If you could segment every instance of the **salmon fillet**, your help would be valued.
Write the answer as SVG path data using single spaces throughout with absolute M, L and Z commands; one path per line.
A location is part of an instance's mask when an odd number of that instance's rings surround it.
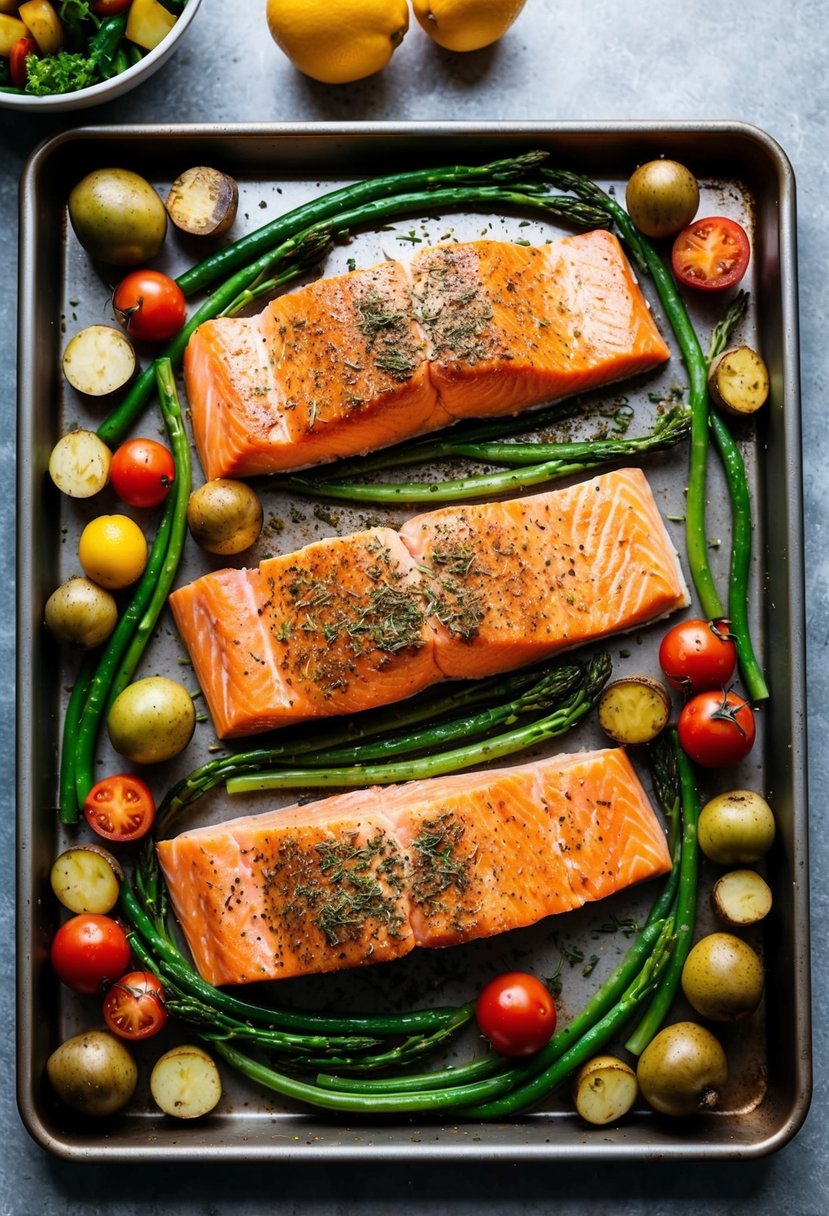
M 206 320 L 193 334 L 184 353 L 184 373 L 196 447 L 206 478 L 248 476 L 297 469 L 381 448 L 448 425 L 461 418 L 506 415 L 646 371 L 670 356 L 615 236 L 600 230 L 569 237 L 540 248 L 493 241 L 442 245 L 419 252 L 408 265 L 392 262 L 317 281 L 273 300 L 257 317 Z
M 416 946 L 440 948 L 498 934 L 595 901 L 671 869 L 664 832 L 623 748 L 559 756 L 519 766 L 337 794 L 310 805 L 294 806 L 191 831 L 156 845 L 175 911 L 200 974 L 213 985 L 234 984 L 338 970 L 402 957 Z
M 224 570 L 207 574 L 173 592 L 168 600 L 220 738 L 239 737 L 294 723 L 392 704 L 442 679 L 480 676 L 509 670 L 659 618 L 690 602 L 679 562 L 643 473 L 636 468 L 605 473 L 578 485 L 509 502 L 453 507 L 413 518 L 399 531 L 378 529 L 317 542 L 293 553 L 263 560 L 257 570 Z

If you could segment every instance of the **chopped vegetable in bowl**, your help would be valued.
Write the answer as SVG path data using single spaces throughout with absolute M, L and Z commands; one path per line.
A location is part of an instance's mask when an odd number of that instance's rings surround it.
M 0 10 L 0 108 L 80 108 L 113 98 L 143 80 L 168 58 L 177 42 L 194 17 L 201 0 L 23 0 L 10 2 Z

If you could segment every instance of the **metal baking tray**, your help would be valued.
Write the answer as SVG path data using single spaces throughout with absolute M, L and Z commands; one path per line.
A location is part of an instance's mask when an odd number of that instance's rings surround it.
M 89 127 L 58 135 L 32 153 L 21 183 L 19 375 L 18 733 L 18 1099 L 23 1122 L 42 1147 L 63 1157 L 90 1160 L 325 1159 L 614 1159 L 754 1157 L 772 1152 L 792 1138 L 808 1111 L 811 1087 L 802 531 L 794 179 L 780 146 L 754 126 L 730 123 L 403 124 Z M 591 1130 L 574 1115 L 566 1092 L 553 1095 L 545 1108 L 503 1124 L 320 1117 L 228 1076 L 223 1103 L 207 1118 L 185 1126 L 156 1113 L 148 1094 L 148 1066 L 163 1047 L 140 1044 L 141 1079 L 134 1104 L 115 1119 L 93 1122 L 61 1109 L 44 1080 L 44 1061 L 62 1039 L 100 1020 L 96 998 L 76 998 L 56 982 L 48 963 L 48 946 L 61 914 L 48 885 L 51 861 L 70 836 L 59 828 L 55 808 L 60 725 L 76 659 L 58 652 L 41 629 L 43 603 L 53 587 L 75 569 L 74 540 L 84 519 L 112 506 L 60 502 L 46 472 L 49 450 L 64 428 L 101 421 L 62 382 L 59 359 L 67 336 L 86 323 L 107 319 L 110 286 L 80 249 L 67 221 L 66 198 L 73 183 L 94 167 L 116 163 L 147 175 L 161 191 L 190 164 L 213 164 L 234 174 L 241 185 L 237 236 L 323 189 L 396 167 L 479 161 L 542 147 L 558 165 L 586 172 L 619 193 L 636 163 L 664 154 L 687 162 L 702 182 L 703 208 L 733 214 L 752 230 L 751 309 L 742 332 L 762 350 L 771 373 L 771 403 L 760 419 L 739 431 L 755 503 L 752 613 L 773 694 L 751 759 L 724 783 L 762 789 L 772 801 L 780 830 L 766 869 L 776 899 L 770 921 L 752 937 L 765 956 L 767 997 L 759 1012 L 738 1027 L 716 1027 L 729 1054 L 731 1075 L 719 1112 L 694 1121 L 670 1122 L 640 1107 L 617 1125 Z M 603 932 L 609 913 L 640 915 L 654 895 L 642 890 L 504 937 L 290 986 L 287 999 L 330 1007 L 383 1007 L 465 999 L 492 971 L 520 965 L 550 976 L 566 955 L 560 1017 L 572 1015 L 626 949 L 624 934 Z M 357 238 L 326 260 L 324 273 L 401 254 L 412 243 L 487 235 L 543 241 L 556 230 L 515 217 L 451 216 L 412 219 Z M 368 514 L 301 501 L 266 500 L 268 525 L 251 562 L 275 547 L 285 552 L 318 536 L 359 526 Z M 682 449 L 648 462 L 647 473 L 680 550 L 687 453 Z M 727 577 L 729 525 L 722 480 L 714 467 L 709 482 L 712 565 L 720 587 Z M 664 372 L 605 393 L 604 402 L 625 395 L 643 421 L 653 395 L 685 380 L 677 354 Z M 658 627 L 611 646 L 616 674 L 654 668 Z M 163 670 L 182 653 L 170 622 L 162 622 L 143 670 Z M 157 265 L 176 272 L 203 254 L 172 233 Z M 695 304 L 695 320 L 703 334 L 721 317 L 723 302 L 712 298 Z M 196 767 L 214 742 L 209 724 L 200 726 L 183 768 Z M 601 744 L 594 723 L 557 742 L 560 751 Z M 198 812 L 216 820 L 240 812 L 214 796 Z M 572 965 L 572 945 L 580 943 L 595 969 Z M 203 559 L 188 552 L 182 579 L 204 568 Z M 703 870 L 700 925 L 709 926 L 704 893 L 713 876 Z M 415 509 L 375 513 L 397 522 Z M 659 307 L 649 284 L 642 284 L 660 321 Z M 474 1033 L 457 1050 L 475 1050 Z M 588 418 L 601 393 L 584 403 Z

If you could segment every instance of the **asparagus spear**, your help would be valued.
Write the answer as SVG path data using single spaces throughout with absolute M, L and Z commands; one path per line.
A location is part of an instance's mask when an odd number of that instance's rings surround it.
M 579 442 L 524 444 L 502 443 L 442 443 L 442 455 L 471 457 L 488 462 L 523 465 L 520 469 L 477 474 L 436 482 L 389 483 L 322 481 L 293 476 L 280 479 L 275 484 L 289 492 L 318 497 L 366 503 L 405 503 L 459 501 L 521 489 L 597 468 L 621 458 L 667 449 L 687 437 L 690 429 L 690 413 L 675 406 L 659 419 L 653 431 L 641 437 L 588 440 Z

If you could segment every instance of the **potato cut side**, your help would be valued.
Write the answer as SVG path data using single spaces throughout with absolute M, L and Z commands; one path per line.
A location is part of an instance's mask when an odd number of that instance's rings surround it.
M 72 387 L 84 395 L 94 397 L 105 397 L 124 387 L 131 380 L 136 368 L 136 357 L 131 342 L 120 330 L 104 325 L 92 325 L 78 332 L 67 345 L 63 358 L 63 372 Z
M 578 1112 L 587 1123 L 600 1126 L 616 1121 L 628 1113 L 635 1103 L 638 1095 L 638 1084 L 636 1074 L 630 1066 L 620 1059 L 610 1056 L 601 1056 L 587 1062 L 577 1074 L 573 1088 L 575 1104 Z
M 611 739 L 624 744 L 639 744 L 651 741 L 667 726 L 670 717 L 671 703 L 667 690 L 657 681 L 645 676 L 632 676 L 619 679 L 607 686 L 599 701 L 598 712 L 600 726 Z
M 198 166 L 186 171 L 173 182 L 165 204 L 170 218 L 176 227 L 191 235 L 198 236 L 221 236 L 228 230 L 235 220 L 238 204 L 238 189 L 236 181 L 231 177 L 213 168 Z
M 758 922 L 767 916 L 772 907 L 772 893 L 767 883 L 755 870 L 740 869 L 728 872 L 720 877 L 714 885 L 711 898 L 714 910 L 719 919 L 731 926 L 737 927 L 750 925 Z
M 79 429 L 63 435 L 53 449 L 49 461 L 49 473 L 57 488 L 72 498 L 89 498 L 101 490 L 108 484 L 111 462 L 111 452 L 93 431 Z
M 123 870 L 117 860 L 106 850 L 95 844 L 69 848 L 57 858 L 52 867 L 50 878 L 52 889 L 60 903 L 74 913 L 106 914 L 114 907 L 118 899 Z
M 708 377 L 708 387 L 712 398 L 719 407 L 729 413 L 739 416 L 752 415 L 765 404 L 769 393 L 769 374 L 765 363 L 760 355 L 749 346 L 738 346 L 725 351 L 712 363 Z
M 185 1046 L 172 1049 L 159 1058 L 151 1073 L 150 1086 L 153 1099 L 164 1113 L 180 1119 L 191 1119 L 201 1117 L 214 1109 L 222 1096 L 222 1085 L 219 1071 L 213 1059 L 201 1048 L 194 1046 Z

